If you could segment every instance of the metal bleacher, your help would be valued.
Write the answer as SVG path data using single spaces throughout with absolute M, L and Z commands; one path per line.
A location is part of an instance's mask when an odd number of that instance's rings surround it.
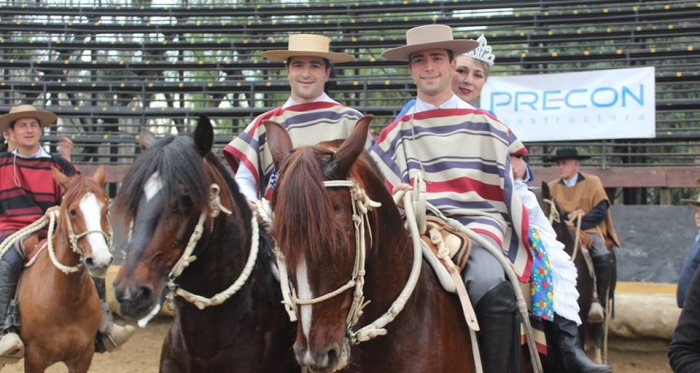
M 31 103 L 58 113 L 59 126 L 45 137 L 52 147 L 61 135 L 70 135 L 76 144 L 75 161 L 79 164 L 129 165 L 137 151 L 137 135 L 143 126 L 161 134 L 185 131 L 201 113 L 211 116 L 216 124 L 218 146 L 228 142 L 255 116 L 280 104 L 288 97 L 288 86 L 281 64 L 260 58 L 260 51 L 285 48 L 289 32 L 319 32 L 331 37 L 334 50 L 355 54 L 357 61 L 337 67 L 331 93 L 334 98 L 361 111 L 374 114 L 377 129 L 390 121 L 415 91 L 405 65 L 381 59 L 382 50 L 404 43 L 405 29 L 422 24 L 437 23 L 452 25 L 458 38 L 475 38 L 484 32 L 498 57 L 492 74 L 537 74 L 654 65 L 656 69 L 657 135 L 656 139 L 576 143 L 594 156 L 590 167 L 696 167 L 700 148 L 700 94 L 696 86 L 700 80 L 700 11 L 697 1 L 509 0 L 477 1 L 362 1 L 102 0 L 6 0 L 0 4 L 0 113 L 19 103 Z M 530 162 L 537 167 L 555 144 L 528 144 L 533 153 Z

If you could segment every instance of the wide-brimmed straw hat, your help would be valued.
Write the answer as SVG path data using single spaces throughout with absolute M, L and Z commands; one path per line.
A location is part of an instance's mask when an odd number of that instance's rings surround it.
M 57 120 L 57 116 L 53 113 L 48 111 L 36 109 L 33 105 L 25 104 L 12 107 L 8 114 L 0 116 L 0 131 L 4 131 L 8 129 L 11 123 L 22 118 L 35 118 L 39 123 L 42 128 L 43 128 L 53 123 Z
M 688 199 L 681 199 L 681 202 L 684 203 L 688 204 L 692 204 L 696 206 L 700 206 L 700 194 L 696 200 Z
M 470 51 L 474 49 L 479 45 L 477 41 L 467 39 L 461 40 L 455 40 L 453 36 L 452 28 L 446 25 L 432 24 L 412 28 L 406 31 L 406 45 L 386 50 L 382 53 L 382 57 L 388 60 L 399 61 L 409 61 L 410 55 L 415 52 L 430 49 L 444 49 L 453 51 L 454 55 L 462 54 Z
M 326 58 L 330 63 L 341 63 L 353 61 L 354 57 L 350 54 L 330 52 L 330 38 L 322 35 L 310 34 L 293 34 L 289 37 L 287 50 L 273 50 L 262 52 L 262 57 L 271 60 L 285 62 L 291 57 L 296 56 L 306 56 Z
M 546 162 L 556 162 L 560 160 L 568 159 L 581 160 L 590 159 L 590 156 L 583 155 L 579 155 L 577 150 L 574 148 L 564 148 L 557 150 L 555 156 L 545 157 L 544 160 Z

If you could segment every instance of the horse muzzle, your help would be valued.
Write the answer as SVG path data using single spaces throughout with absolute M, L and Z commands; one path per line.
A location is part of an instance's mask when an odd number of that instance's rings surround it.
M 117 279 L 114 283 L 114 288 L 116 300 L 119 304 L 119 313 L 122 315 L 130 318 L 136 320 L 140 319 L 149 314 L 156 304 L 159 299 L 154 296 L 154 291 L 149 287 L 141 285 L 135 285 L 129 286 L 123 281 Z
M 300 348 L 295 344 L 294 348 L 297 360 L 299 364 L 309 369 L 309 371 L 317 373 L 329 373 L 338 371 L 346 367 L 348 363 L 349 351 L 349 345 L 345 345 L 341 348 L 336 344 L 330 344 L 326 345 L 321 348 L 312 351 L 304 347 Z
M 109 257 L 103 259 L 98 261 L 93 256 L 84 257 L 82 260 L 91 277 L 98 278 L 105 278 L 108 269 L 110 265 L 113 261 L 113 258 L 110 254 Z

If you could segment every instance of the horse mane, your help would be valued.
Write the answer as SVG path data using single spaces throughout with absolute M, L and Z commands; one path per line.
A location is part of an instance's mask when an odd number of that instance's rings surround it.
M 209 188 L 201 188 L 202 181 L 208 180 L 201 157 L 193 145 L 193 138 L 189 136 L 168 136 L 155 142 L 146 149 L 143 155 L 138 157 L 130 169 L 130 177 L 125 179 L 121 186 L 115 202 L 115 211 L 127 220 L 133 219 L 137 212 L 139 204 L 144 195 L 144 185 L 155 172 L 159 173 L 162 179 L 172 181 L 164 184 L 160 192 L 170 203 L 178 203 L 183 191 L 188 191 L 189 200 L 192 204 L 191 208 L 201 210 L 209 210 Z M 171 206 L 177 209 L 185 206 Z
M 575 238 L 564 221 L 552 222 L 552 227 L 557 235 L 558 240 L 565 245 L 565 251 L 570 255 L 572 254 Z M 561 216 L 562 211 L 558 203 L 554 197 L 550 195 L 544 195 L 542 188 L 534 188 L 533 191 L 544 214 L 548 219 L 551 212 L 552 205 L 543 201 L 545 198 L 549 199 L 553 202 L 553 206 Z
M 321 167 L 321 158 L 329 158 L 334 154 L 333 150 L 319 145 L 311 146 L 300 147 L 291 154 L 279 171 L 279 176 L 273 199 L 273 203 L 275 207 L 275 220 L 283 222 L 293 222 L 293 224 L 275 224 L 273 228 L 273 236 L 280 242 L 284 242 L 286 246 L 280 247 L 286 258 L 294 265 L 298 265 L 304 256 L 312 262 L 317 260 L 330 250 L 338 251 L 346 246 L 347 239 L 343 229 L 337 221 L 330 196 L 324 184 L 324 177 Z M 332 253 L 337 256 L 344 253 Z
M 228 189 L 231 193 L 231 197 L 234 204 L 241 207 L 240 209 L 246 222 L 251 220 L 252 216 L 252 212 L 248 207 L 247 200 L 241 192 L 239 187 L 235 180 L 230 168 L 225 165 L 220 158 L 211 152 L 205 156 L 207 163 L 213 167 L 222 177 Z
M 281 297 L 281 289 L 272 274 L 272 269 L 271 265 L 276 259 L 274 255 L 272 238 L 265 228 L 259 224 L 259 251 L 258 253 L 259 257 L 256 264 L 265 275 L 263 278 L 264 283 L 263 286 L 265 288 L 271 302 L 276 304 Z M 231 196 L 233 203 L 240 207 L 239 209 L 245 222 L 251 222 L 253 212 L 248 207 L 247 200 L 240 190 L 229 167 L 224 164 L 219 157 L 210 152 L 205 157 L 208 163 L 217 170 L 224 180 L 228 188 L 231 192 Z

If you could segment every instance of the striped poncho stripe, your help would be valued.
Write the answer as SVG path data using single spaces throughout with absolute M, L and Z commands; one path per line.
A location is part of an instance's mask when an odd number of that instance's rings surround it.
M 67 161 L 60 157 L 56 156 L 37 158 L 23 158 L 10 153 L 0 153 L 0 238 L 9 235 L 31 224 L 43 216 L 49 207 L 59 205 L 63 194 L 60 187 L 53 177 L 52 168 L 56 168 L 67 176 L 71 176 L 77 173 L 77 169 Z
M 427 185 L 427 200 L 449 217 L 456 219 L 477 233 L 496 241 L 510 260 L 519 279 L 524 282 L 529 281 L 532 259 L 528 244 L 528 226 L 527 215 L 519 196 L 515 191 L 510 171 L 510 154 L 519 155 L 528 153 L 526 149 L 507 127 L 482 111 L 475 109 L 436 109 L 403 116 L 384 129 L 372 148 L 371 152 L 385 176 L 389 187 L 401 182 L 412 184 L 417 174 L 422 172 Z
M 281 124 L 288 131 L 294 147 L 316 144 L 323 141 L 347 138 L 362 114 L 354 109 L 332 102 L 314 102 L 274 109 L 259 116 L 237 137 L 226 146 L 223 151 L 225 157 L 234 172 L 236 172 L 240 164 L 248 168 L 255 178 L 257 190 L 261 190 L 261 179 L 267 192 L 272 178 L 274 167 L 271 154 L 266 144 L 265 127 L 261 124 L 265 120 L 271 120 Z

